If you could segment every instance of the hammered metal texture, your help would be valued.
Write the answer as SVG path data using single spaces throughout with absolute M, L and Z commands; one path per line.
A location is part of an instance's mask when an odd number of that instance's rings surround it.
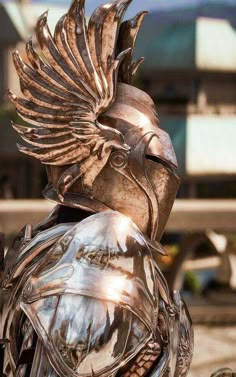
M 13 57 L 24 98 L 19 98 L 10 92 L 10 98 L 20 116 L 28 125 L 12 125 L 30 147 L 18 146 L 21 151 L 40 160 L 47 168 L 48 184 L 44 191 L 45 196 L 59 204 L 48 218 L 37 226 L 26 225 L 16 238 L 4 259 L 0 285 L 0 344 L 4 344 L 3 374 L 8 377 L 129 377 L 185 377 L 189 370 L 193 349 L 193 332 L 188 312 L 179 294 L 170 292 L 165 279 L 156 262 L 156 254 L 166 254 L 159 242 L 164 230 L 179 184 L 179 179 L 175 171 L 177 162 L 169 135 L 160 127 L 154 103 L 146 93 L 132 86 L 132 78 L 143 59 L 133 62 L 134 47 L 138 32 L 146 12 L 142 12 L 131 20 L 123 21 L 124 14 L 132 0 L 118 0 L 98 7 L 86 25 L 83 0 L 73 0 L 68 12 L 58 22 L 52 35 L 47 24 L 47 12 L 40 17 L 35 29 L 39 48 L 37 52 L 30 38 L 26 45 L 26 59 L 15 50 Z

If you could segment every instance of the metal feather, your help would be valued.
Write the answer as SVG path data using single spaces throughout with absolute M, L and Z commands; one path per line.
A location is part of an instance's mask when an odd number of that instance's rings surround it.
M 113 149 L 129 150 L 129 148 L 124 142 L 123 136 L 115 130 L 97 123 L 99 116 L 105 112 L 116 99 L 116 88 L 121 69 L 129 65 L 129 76 L 137 69 L 138 63 L 131 63 L 136 36 L 143 18 L 143 13 L 139 15 L 133 21 L 121 23 L 126 10 L 132 0 L 117 0 L 110 4 L 106 4 L 96 9 L 87 26 L 85 21 L 84 8 L 85 0 L 73 0 L 68 13 L 61 17 L 57 23 L 53 36 L 50 31 L 47 21 L 48 12 L 43 13 L 39 18 L 36 27 L 36 35 L 41 52 L 34 48 L 31 37 L 26 44 L 26 50 L 27 60 L 22 59 L 17 50 L 13 54 L 13 60 L 20 79 L 21 88 L 24 98 L 19 98 L 9 91 L 9 97 L 16 108 L 20 117 L 27 122 L 30 126 L 12 125 L 19 134 L 31 147 L 18 146 L 21 152 L 39 159 L 42 163 L 52 165 L 69 165 L 78 164 L 77 168 L 69 169 L 73 176 L 69 179 L 66 171 L 60 182 L 59 193 L 62 197 L 64 193 L 78 177 L 83 177 L 83 181 L 91 184 L 106 163 L 110 154 Z M 122 32 L 127 40 L 122 43 Z M 86 170 L 93 169 L 86 177 Z M 63 189 L 63 182 L 67 183 Z
M 131 48 L 130 53 L 126 56 L 121 65 L 119 73 L 119 81 L 124 82 L 128 84 L 132 84 L 133 77 L 142 62 L 145 58 L 141 58 L 136 62 L 132 62 L 134 50 L 136 39 L 143 21 L 148 12 L 144 11 L 138 14 L 130 20 L 126 21 L 122 23 L 120 28 L 119 35 L 117 43 L 117 52 L 122 51 L 129 47 Z

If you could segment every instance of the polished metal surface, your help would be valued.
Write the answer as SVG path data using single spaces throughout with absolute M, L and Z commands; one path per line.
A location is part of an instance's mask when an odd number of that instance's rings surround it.
M 236 376 L 235 372 L 234 374 L 231 369 L 227 368 L 222 368 L 220 369 L 211 375 L 211 377 L 234 377 Z
M 94 13 L 86 26 L 84 14 L 84 0 L 74 0 L 67 14 L 59 20 L 52 36 L 47 24 L 47 12 L 40 17 L 36 26 L 36 35 L 40 49 L 36 51 L 30 38 L 26 45 L 26 56 L 24 60 L 16 50 L 12 56 L 20 79 L 21 87 L 24 98 L 19 98 L 10 92 L 10 99 L 16 107 L 18 113 L 29 125 L 12 125 L 19 134 L 31 147 L 19 146 L 20 151 L 36 158 L 46 165 L 49 183 L 44 192 L 45 197 L 58 203 L 96 213 L 109 209 L 117 210 L 130 217 L 150 238 L 159 240 L 164 230 L 179 185 L 178 178 L 173 169 L 177 164 L 176 158 L 169 135 L 160 128 L 154 104 L 148 94 L 131 85 L 133 76 L 142 60 L 133 63 L 134 43 L 146 12 L 142 12 L 131 20 L 122 22 L 124 14 L 131 0 L 120 0 L 100 6 Z M 159 163 L 159 167 L 148 166 L 151 160 Z M 140 207 L 139 216 L 132 208 Z M 128 202 L 132 191 L 132 205 Z M 156 176 L 152 181 L 152 169 Z M 159 180 L 158 189 L 154 185 Z
M 134 43 L 146 11 L 129 20 L 122 22 L 126 9 L 132 0 L 119 0 L 100 6 L 86 24 L 84 13 L 84 0 L 74 0 L 67 14 L 59 20 L 52 36 L 47 24 L 47 12 L 40 17 L 36 26 L 36 34 L 40 50 L 36 51 L 30 38 L 26 45 L 26 58 L 22 59 L 16 50 L 13 55 L 24 98 L 19 98 L 10 92 L 10 97 L 20 117 L 30 125 L 12 125 L 30 147 L 18 146 L 21 151 L 40 160 L 47 167 L 48 183 L 43 195 L 59 204 L 48 218 L 36 227 L 28 225 L 21 231 L 4 259 L 4 270 L 1 276 L 1 326 L 0 340 L 5 345 L 3 372 L 7 377 L 57 377 L 123 376 L 184 377 L 189 372 L 193 349 L 193 336 L 191 322 L 186 308 L 178 292 L 171 293 L 157 263 L 157 254 L 166 254 L 159 242 L 169 216 L 179 184 L 179 179 L 174 170 L 177 164 L 170 137 L 160 127 L 153 101 L 146 93 L 132 86 L 132 78 L 143 59 L 133 62 Z
M 150 376 L 165 376 L 166 370 L 170 369 L 169 376 L 174 376 L 178 372 L 178 376 L 185 376 L 189 367 L 192 351 L 192 341 L 191 322 L 180 297 L 177 293 L 172 298 L 164 278 L 153 258 L 153 251 L 149 248 L 146 238 L 131 220 L 118 212 L 106 211 L 89 217 L 78 223 L 57 225 L 46 231 L 41 231 L 21 249 L 21 256 L 17 261 L 18 271 L 13 267 L 7 269 L 12 273 L 3 276 L 4 310 L 2 317 L 3 329 L 2 338 L 9 340 L 6 344 L 5 353 L 6 360 L 5 371 L 17 371 L 17 375 L 27 376 L 27 366 L 24 362 L 27 355 L 32 365 L 31 376 L 35 367 L 39 376 L 54 376 L 56 372 L 59 376 L 126 375 L 138 376 L 148 375 L 152 369 Z M 23 336 L 15 337 L 20 329 Z M 23 255 L 28 255 L 27 262 Z M 42 368 L 41 375 L 38 368 Z M 36 343 L 36 348 L 31 346 Z

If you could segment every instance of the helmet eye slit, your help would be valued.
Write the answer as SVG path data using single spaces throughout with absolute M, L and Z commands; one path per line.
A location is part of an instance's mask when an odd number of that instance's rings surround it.
M 176 175 L 176 173 L 174 167 L 169 163 L 163 159 L 158 156 L 152 155 L 150 155 L 146 154 L 145 157 L 148 160 L 150 160 L 156 163 L 160 164 L 164 167 L 171 173 L 174 175 Z

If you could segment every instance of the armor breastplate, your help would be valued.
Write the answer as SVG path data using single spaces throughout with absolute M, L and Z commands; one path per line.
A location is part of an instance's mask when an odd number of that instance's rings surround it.
M 63 236 L 46 255 L 40 266 L 26 284 L 23 291 L 23 299 L 21 303 L 21 307 L 30 319 L 38 335 L 48 351 L 49 358 L 54 368 L 63 375 L 74 376 L 90 376 L 93 370 L 93 375 L 110 375 L 139 352 L 151 338 L 155 339 L 158 310 L 158 293 L 154 278 L 155 272 L 151 254 L 142 235 L 131 221 L 119 213 L 110 211 L 105 213 L 94 215 L 78 224 Z
M 151 367 L 158 367 L 162 377 L 167 369 L 171 367 L 169 376 L 173 376 L 176 369 L 186 368 L 190 361 L 189 347 L 184 355 L 184 346 L 188 342 L 191 347 L 191 336 L 190 323 L 180 299 L 176 296 L 173 301 L 165 284 L 165 280 L 153 259 L 152 252 L 142 234 L 131 220 L 117 212 L 107 211 L 90 217 L 77 224 L 65 224 L 46 230 L 48 236 L 54 234 L 54 244 L 42 252 L 42 238 L 48 246 L 50 237 L 46 240 L 46 234 L 42 232 L 40 243 L 37 235 L 21 252 L 21 258 L 28 253 L 28 267 L 23 271 L 18 270 L 18 289 L 9 295 L 15 300 L 11 305 L 11 316 L 5 316 L 5 338 L 10 338 L 13 319 L 18 319 L 21 309 L 26 314 L 45 350 L 50 363 L 59 376 L 110 376 L 116 373 L 129 376 L 131 367 L 135 372 L 142 364 L 142 376 Z M 31 252 L 35 255 L 36 245 L 41 246 L 41 264 L 29 263 Z M 17 356 L 13 346 L 9 346 L 8 352 L 12 364 L 17 365 Z M 182 347 L 173 348 L 182 342 Z M 186 361 L 181 368 L 180 361 Z M 9 277 L 7 285 L 9 287 L 11 281 Z

